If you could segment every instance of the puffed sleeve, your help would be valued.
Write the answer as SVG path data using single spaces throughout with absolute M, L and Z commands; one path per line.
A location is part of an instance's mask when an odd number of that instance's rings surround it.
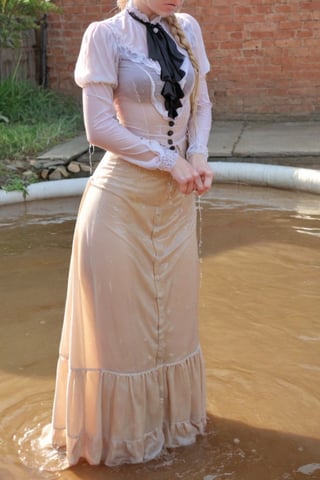
M 89 26 L 84 34 L 80 50 L 75 69 L 75 81 L 79 87 L 83 87 L 91 83 L 104 83 L 116 88 L 117 84 L 118 54 L 114 37 L 111 30 L 105 22 L 94 22 Z
M 111 29 L 107 22 L 95 22 L 89 26 L 84 35 L 75 69 L 75 81 L 83 90 L 83 102 L 84 120 L 87 138 L 89 143 L 116 154 L 127 161 L 147 169 L 157 169 L 169 171 L 173 168 L 178 157 L 178 153 L 161 145 L 156 141 L 137 136 L 118 122 L 113 102 L 113 93 L 118 83 L 118 69 L 119 59 L 118 46 Z
M 188 146 L 186 155 L 189 160 L 193 154 L 200 154 L 207 158 L 208 156 L 208 142 L 211 129 L 212 115 L 212 104 L 209 96 L 206 78 L 206 74 L 210 71 L 210 64 L 206 52 L 200 25 L 195 18 L 188 14 L 183 14 L 183 27 L 188 38 L 193 52 L 197 60 L 199 67 L 199 74 L 198 89 L 195 108 L 193 113 L 190 118 L 188 126 Z

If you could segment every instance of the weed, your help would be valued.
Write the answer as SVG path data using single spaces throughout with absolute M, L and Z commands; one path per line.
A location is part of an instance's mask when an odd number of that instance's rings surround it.
M 33 181 L 23 176 L 23 172 L 10 168 L 1 167 L 1 160 L 8 165 L 10 160 L 25 160 L 31 157 L 35 157 L 40 153 L 65 140 L 80 134 L 83 130 L 82 110 L 79 102 L 72 97 L 36 86 L 26 81 L 15 80 L 11 78 L 0 83 L 0 187 L 9 191 L 16 190 L 26 192 L 26 185 Z
M 24 158 L 35 155 L 59 142 L 79 134 L 83 129 L 83 124 L 81 108 L 78 101 L 71 97 L 36 86 L 26 81 L 16 81 L 9 79 L 0 83 L 0 159 L 11 159 Z

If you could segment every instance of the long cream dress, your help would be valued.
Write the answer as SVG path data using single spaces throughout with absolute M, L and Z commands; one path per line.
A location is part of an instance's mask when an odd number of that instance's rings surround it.
M 209 68 L 198 23 L 188 15 L 179 13 L 179 18 L 199 60 L 201 73 L 200 91 L 196 118 L 190 118 L 190 94 L 194 79 L 193 70 L 186 53 L 183 68 L 186 74 L 181 83 L 185 95 L 175 120 L 169 119 L 163 105 L 158 63 L 147 58 L 145 27 L 130 17 L 126 9 L 111 19 L 90 25 L 84 37 L 76 68 L 76 81 L 83 89 L 84 112 L 89 141 L 108 150 L 94 174 L 89 180 L 81 202 L 75 230 L 69 274 L 66 304 L 57 373 L 52 425 L 54 446 L 65 446 L 68 461 L 71 466 L 83 458 L 91 464 L 103 463 L 109 466 L 147 461 L 159 455 L 164 447 L 175 447 L 194 443 L 197 434 L 203 433 L 206 421 L 204 369 L 198 335 L 198 263 L 196 233 L 196 217 L 194 196 L 181 194 L 169 171 L 177 151 L 184 156 L 197 151 L 205 156 L 210 124 L 211 106 L 206 89 L 205 75 Z M 164 19 L 156 18 L 165 25 Z

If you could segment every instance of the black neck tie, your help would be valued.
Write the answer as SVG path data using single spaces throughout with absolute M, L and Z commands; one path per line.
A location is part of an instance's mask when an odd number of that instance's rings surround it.
M 168 116 L 174 119 L 177 115 L 177 108 L 181 107 L 180 99 L 184 97 L 184 94 L 180 86 L 179 81 L 184 77 L 185 72 L 180 68 L 184 60 L 184 56 L 178 50 L 175 42 L 168 34 L 159 23 L 153 24 L 142 20 L 133 13 L 132 11 L 127 12 L 135 19 L 146 26 L 148 51 L 148 57 L 159 62 L 161 69 L 161 79 L 164 83 L 161 93 L 165 100 L 165 107 L 168 112 Z

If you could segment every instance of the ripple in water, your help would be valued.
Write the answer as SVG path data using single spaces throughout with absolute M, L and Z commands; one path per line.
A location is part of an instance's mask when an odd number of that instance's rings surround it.
M 52 406 L 52 392 L 48 393 L 41 393 L 27 397 L 2 412 L 3 413 L 0 425 L 0 457 L 7 463 L 11 465 L 16 463 L 17 456 L 21 463 L 30 470 L 41 473 L 41 478 L 51 479 L 55 479 L 60 477 L 59 471 L 66 469 L 68 465 L 62 451 L 58 451 L 51 446 L 49 440 L 49 425 Z M 10 479 L 10 476 L 1 476 L 0 478 L 6 478 Z
M 0 480 L 55 480 L 64 477 L 63 471 L 69 467 L 63 451 L 52 448 L 49 441 L 50 425 L 49 426 L 52 406 L 52 392 L 42 393 L 27 396 L 22 400 L 4 410 L 0 425 L 0 457 L 3 463 L 0 468 Z M 108 468 L 108 475 L 110 479 L 145 478 L 149 480 L 155 478 L 167 480 L 170 472 L 174 472 L 174 477 L 186 479 L 212 478 L 234 478 L 233 465 L 246 461 L 253 462 L 258 459 L 254 451 L 244 453 L 236 438 L 232 443 L 224 441 L 217 446 L 215 440 L 216 432 L 209 427 L 209 432 L 197 441 L 197 449 L 190 447 L 166 451 L 157 459 L 145 464 Z M 79 466 L 85 479 L 91 467 L 84 463 Z M 95 467 L 95 472 L 92 478 L 99 474 L 99 467 Z M 22 463 L 24 470 L 20 469 Z

